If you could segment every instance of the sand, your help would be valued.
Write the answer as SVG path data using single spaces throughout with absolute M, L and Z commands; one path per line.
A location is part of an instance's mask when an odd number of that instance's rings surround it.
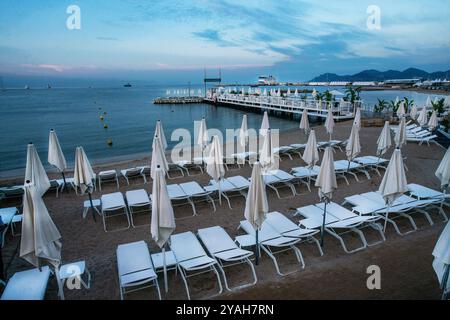
M 324 256 L 320 256 L 316 246 L 309 244 L 299 245 L 306 263 L 306 268 L 302 270 L 291 253 L 277 255 L 282 271 L 298 271 L 285 277 L 278 276 L 270 259 L 263 252 L 260 264 L 257 268 L 258 282 L 255 286 L 225 293 L 215 298 L 232 299 L 440 299 L 440 292 L 437 280 L 431 265 L 433 247 L 444 225 L 440 216 L 433 214 L 434 226 L 430 226 L 421 214 L 413 214 L 420 230 L 402 237 L 397 235 L 392 227 L 387 227 L 386 242 L 353 254 L 345 254 L 337 240 L 327 235 L 325 239 Z M 63 237 L 63 262 L 85 260 L 92 275 L 91 289 L 65 290 L 67 299 L 119 299 L 115 249 L 119 244 L 142 240 L 146 241 L 153 252 L 157 251 L 156 245 L 151 241 L 149 225 L 113 232 L 105 233 L 99 216 L 95 224 L 91 216 L 82 220 L 82 204 L 86 197 L 76 195 L 71 191 L 56 198 L 53 192 L 45 195 L 44 200 Z M 217 225 L 223 226 L 232 237 L 243 233 L 236 229 L 243 218 L 244 201 L 242 197 L 231 199 L 233 210 L 229 209 L 224 201 L 214 214 L 209 204 L 197 206 L 198 216 L 191 218 L 192 212 L 190 206 L 175 207 L 177 233 Z M 402 148 L 406 160 L 408 181 L 439 189 L 439 182 L 433 174 L 446 151 L 438 145 L 421 146 L 411 143 Z M 287 199 L 278 199 L 273 191 L 268 191 L 270 209 L 285 213 L 296 223 L 299 218 L 291 216 L 291 209 L 319 202 L 316 187 L 309 193 L 304 186 L 298 188 L 302 195 Z M 364 192 L 377 190 L 381 178 L 371 171 L 371 181 L 360 175 L 360 184 L 350 177 L 348 187 L 342 179 L 338 180 L 339 187 L 332 200 L 340 204 L 346 196 Z M 18 257 L 19 237 L 12 238 L 8 232 L 5 248 L 3 252 L 8 276 L 17 271 L 31 268 L 26 262 Z M 215 294 L 217 290 L 213 275 L 206 274 L 190 279 L 191 295 L 194 299 L 202 299 Z M 362 155 L 374 155 L 376 148 L 376 140 L 382 128 L 361 128 Z M 186 295 L 181 277 L 170 270 L 169 275 L 169 292 L 165 299 L 185 299 Z M 226 269 L 230 286 L 250 281 L 249 267 L 243 265 Z M 369 265 L 378 265 L 381 269 L 381 290 L 368 290 L 366 286 L 367 275 L 366 270 Z M 299 129 L 281 133 L 281 144 L 304 143 L 307 139 Z M 129 187 L 122 178 L 120 192 L 144 188 L 151 192 L 151 184 L 146 185 L 140 180 L 132 180 Z M 333 138 L 346 139 L 350 132 L 351 121 L 337 124 Z M 205 174 L 169 180 L 169 184 L 195 180 L 204 186 L 211 179 Z M 126 295 L 126 299 L 156 299 L 154 288 Z M 147 163 L 145 159 L 101 166 L 108 169 L 119 169 Z M 294 160 L 284 159 L 280 164 L 281 169 L 288 171 L 293 167 L 305 165 L 302 160 L 295 156 Z M 227 172 L 227 176 L 239 175 L 250 177 L 251 169 L 247 165 L 241 169 Z M 57 285 L 52 280 L 46 295 L 46 299 L 56 299 Z M 320 142 L 328 138 L 324 129 L 321 125 L 315 129 Z M 149 223 L 151 217 L 147 214 L 137 217 L 136 224 Z M 377 240 L 377 234 L 373 231 L 364 229 L 369 242 Z M 356 237 L 350 234 L 345 237 L 350 247 L 358 245 Z M 125 223 L 123 217 L 111 221 L 111 227 L 121 227 Z M 117 191 L 113 183 L 103 187 L 103 194 Z M 405 231 L 409 225 L 404 219 L 399 219 L 399 224 Z M 344 159 L 344 153 L 337 151 L 335 160 Z M 11 202 L 1 204 L 4 208 L 15 204 Z M 93 198 L 99 198 L 101 194 L 97 189 Z M 287 196 L 287 192 L 283 189 L 282 195 Z

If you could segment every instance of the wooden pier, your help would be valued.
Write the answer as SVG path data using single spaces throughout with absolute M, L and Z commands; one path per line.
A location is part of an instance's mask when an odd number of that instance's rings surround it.
M 326 118 L 330 109 L 333 114 L 334 119 L 338 121 L 342 120 L 346 120 L 354 118 L 357 107 L 362 107 L 362 101 L 358 101 L 353 104 L 349 102 L 341 101 L 333 101 L 329 102 L 287 97 L 277 97 L 250 95 L 223 94 L 219 95 L 208 96 L 204 101 L 212 104 L 235 108 L 237 109 L 260 113 L 264 111 L 270 111 L 270 113 L 282 115 L 289 118 L 294 118 L 295 115 L 301 115 L 306 108 L 309 116 L 322 118 Z
M 163 97 L 157 98 L 152 102 L 155 104 L 196 104 L 205 102 L 203 97 L 192 96 L 194 97 Z

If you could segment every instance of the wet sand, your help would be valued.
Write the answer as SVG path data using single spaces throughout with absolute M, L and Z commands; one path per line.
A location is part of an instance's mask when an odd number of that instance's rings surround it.
M 444 225 L 440 216 L 432 211 L 435 225 L 431 227 L 421 214 L 413 214 L 420 230 L 402 237 L 397 235 L 390 225 L 386 232 L 386 242 L 353 254 L 345 253 L 337 240 L 328 235 L 325 237 L 324 256 L 320 256 L 316 246 L 305 243 L 299 245 L 306 263 L 306 268 L 302 270 L 291 251 L 277 256 L 282 271 L 298 271 L 285 277 L 278 276 L 270 259 L 263 252 L 260 265 L 256 267 L 258 282 L 255 286 L 231 292 L 226 292 L 215 298 L 232 299 L 440 299 L 438 282 L 431 265 L 433 247 Z M 63 247 L 63 262 L 85 260 L 92 275 L 91 289 L 65 291 L 67 299 L 119 299 L 115 249 L 119 244 L 142 240 L 148 243 L 152 252 L 158 252 L 157 247 L 151 239 L 149 225 L 113 232 L 104 233 L 100 216 L 95 224 L 90 214 L 86 219 L 82 219 L 82 204 L 86 197 L 71 192 L 62 194 L 57 199 L 53 192 L 45 195 L 44 200 L 62 235 Z M 243 218 L 244 200 L 240 197 L 231 199 L 232 211 L 224 201 L 214 214 L 209 204 L 199 204 L 197 208 L 198 216 L 192 217 L 191 206 L 175 207 L 177 229 L 175 233 L 218 225 L 223 226 L 232 237 L 244 233 L 236 229 Z M 439 190 L 439 181 L 433 175 L 446 150 L 437 145 L 423 146 L 411 143 L 402 148 L 408 168 L 407 177 L 409 183 L 418 183 Z M 270 210 L 285 213 L 295 222 L 300 218 L 291 216 L 292 208 L 306 206 L 319 202 L 316 188 L 312 188 L 312 193 L 302 186 L 297 188 L 302 195 L 287 199 L 278 199 L 273 191 L 268 191 Z M 332 200 L 340 204 L 346 196 L 377 190 L 381 177 L 371 170 L 371 181 L 359 174 L 359 183 L 352 177 L 348 177 L 350 185 L 341 180 Z M 19 237 L 14 238 L 8 233 L 4 250 L 4 258 L 8 276 L 18 271 L 30 268 L 29 264 L 18 257 Z M 209 297 L 218 291 L 213 274 L 207 274 L 189 279 L 192 298 L 199 299 Z M 375 155 L 376 141 L 382 128 L 361 128 L 362 155 Z M 165 299 L 186 299 L 186 294 L 181 277 L 170 270 L 169 275 L 169 292 Z M 248 266 L 242 265 L 225 269 L 231 286 L 250 281 L 250 271 Z M 369 265 L 378 265 L 381 269 L 381 290 L 368 290 L 366 286 L 367 275 L 366 270 Z M 280 145 L 306 142 L 306 136 L 299 130 L 292 130 L 280 134 Z M 147 164 L 149 159 L 141 159 L 102 166 L 102 169 L 118 169 Z M 121 192 L 144 188 L 151 193 L 151 184 L 144 185 L 141 180 L 132 180 L 129 187 L 121 177 Z M 351 122 L 337 124 L 333 138 L 345 140 L 350 132 Z M 126 299 L 156 299 L 155 290 L 151 288 L 127 295 Z M 168 180 L 168 184 L 195 180 L 205 186 L 210 179 L 207 174 Z M 287 171 L 296 166 L 304 166 L 303 162 L 297 155 L 293 161 L 283 157 L 280 168 Z M 241 175 L 248 178 L 251 174 L 251 168 L 246 166 L 241 169 L 226 172 L 226 176 Z M 56 299 L 57 285 L 52 280 L 46 295 L 46 299 Z M 344 237 L 351 248 L 359 245 L 358 239 L 351 233 Z M 321 126 L 316 128 L 318 142 L 328 139 L 325 129 Z M 368 242 L 380 239 L 374 230 L 364 229 Z M 135 219 L 136 224 L 150 223 L 150 214 L 144 214 Z M 124 226 L 124 216 L 111 220 L 111 227 Z M 103 189 L 103 194 L 117 191 L 114 184 L 106 184 Z M 409 227 L 407 219 L 397 219 L 400 226 L 404 231 Z M 345 159 L 345 154 L 337 150 L 334 160 Z M 93 196 L 98 199 L 102 194 L 97 190 Z M 163 288 L 162 273 L 159 285 Z M 289 195 L 284 188 L 282 196 Z M 5 206 L 15 205 L 11 203 L 1 203 Z M 390 158 L 390 151 L 384 158 Z

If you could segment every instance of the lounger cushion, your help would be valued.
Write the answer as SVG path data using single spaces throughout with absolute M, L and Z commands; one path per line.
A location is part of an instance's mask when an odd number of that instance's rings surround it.
M 157 277 L 155 272 L 154 272 L 147 244 L 143 241 L 126 244 L 120 245 L 116 249 L 118 269 L 121 286 L 148 279 L 149 280 Z
M 1 300 L 44 300 L 46 290 L 50 275 L 50 271 L 49 267 L 45 266 L 40 272 L 38 268 L 15 273 L 10 279 L 2 295 Z
M 150 204 L 150 199 L 147 193 L 144 189 L 128 191 L 126 191 L 126 198 L 129 206 L 134 206 L 141 205 Z
M 116 192 L 110 194 L 102 195 L 101 200 L 102 206 L 102 210 L 112 210 L 112 209 L 125 207 L 125 204 L 123 196 L 121 192 Z

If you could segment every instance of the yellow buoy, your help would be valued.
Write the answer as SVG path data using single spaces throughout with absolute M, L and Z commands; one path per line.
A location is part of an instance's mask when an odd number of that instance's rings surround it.
M 100 120 L 103 121 L 104 119 L 104 117 L 102 116 L 100 116 Z
M 113 143 L 112 139 L 108 139 L 107 142 L 108 145 L 111 146 L 113 145 Z
M 108 125 L 106 123 L 104 126 L 104 129 L 108 129 Z
M 105 115 L 108 113 L 105 111 L 104 114 Z

